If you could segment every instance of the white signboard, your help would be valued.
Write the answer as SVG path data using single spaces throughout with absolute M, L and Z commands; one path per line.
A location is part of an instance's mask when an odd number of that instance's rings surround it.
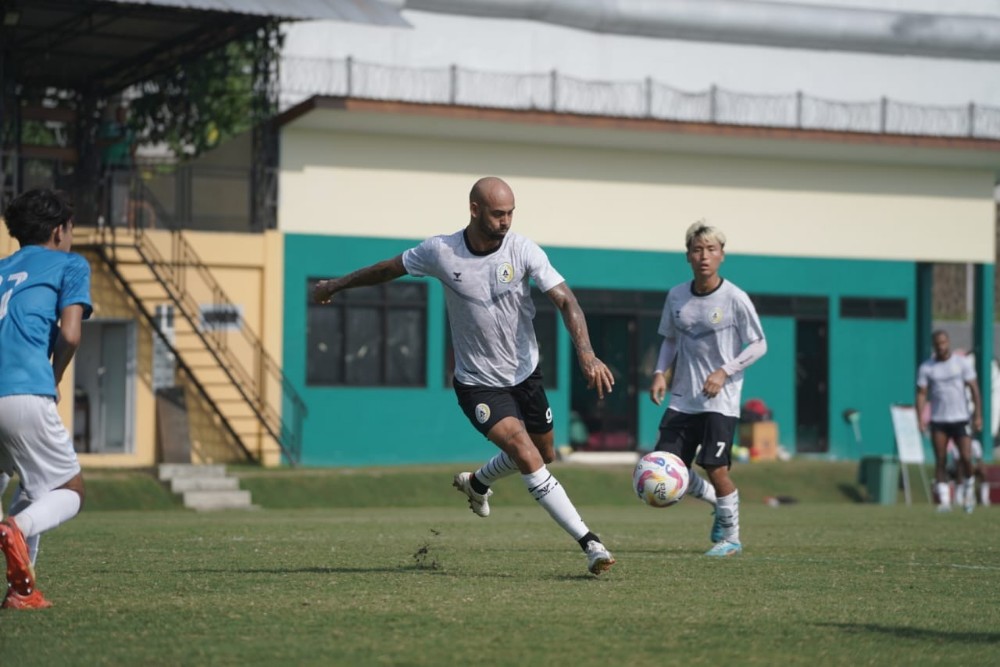
M 919 427 L 918 419 L 915 407 L 908 405 L 891 405 L 890 408 L 896 443 L 900 461 L 904 464 L 924 464 L 924 452 L 923 439 Z

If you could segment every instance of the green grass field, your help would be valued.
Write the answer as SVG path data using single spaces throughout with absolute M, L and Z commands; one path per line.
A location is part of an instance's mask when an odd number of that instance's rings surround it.
M 42 612 L 0 612 L 0 665 L 601 665 L 841 665 L 992 664 L 1000 641 L 1000 609 L 996 601 L 1000 559 L 999 507 L 938 516 L 923 499 L 913 507 L 864 505 L 850 501 L 853 465 L 794 463 L 770 467 L 754 465 L 733 473 L 745 488 L 742 515 L 745 554 L 722 562 L 703 558 L 710 521 L 708 506 L 691 499 L 665 511 L 646 508 L 628 496 L 627 469 L 554 468 L 592 528 L 600 533 L 620 563 L 600 579 L 586 573 L 584 555 L 512 479 L 500 482 L 489 519 L 475 518 L 449 485 L 451 468 L 339 472 L 240 471 L 244 485 L 267 510 L 197 515 L 156 499 L 158 491 L 128 475 L 92 475 L 93 508 L 43 538 L 38 581 L 55 606 Z M 800 503 L 773 508 L 760 501 L 774 492 L 798 497 Z M 110 511 L 132 495 L 159 509 Z M 389 507 L 394 487 L 406 493 L 402 508 Z M 131 490 L 110 493 L 115 484 L 132 484 Z

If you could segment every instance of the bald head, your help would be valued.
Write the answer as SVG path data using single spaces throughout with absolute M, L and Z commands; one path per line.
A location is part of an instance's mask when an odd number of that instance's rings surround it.
M 496 177 L 484 177 L 477 181 L 470 192 L 470 221 L 468 229 L 478 249 L 489 249 L 499 246 L 510 227 L 515 206 L 513 192 L 507 183 Z
M 489 201 L 499 199 L 513 198 L 513 194 L 509 185 L 504 181 L 497 177 L 490 176 L 481 178 L 474 184 L 470 192 L 470 203 L 475 203 L 481 205 Z

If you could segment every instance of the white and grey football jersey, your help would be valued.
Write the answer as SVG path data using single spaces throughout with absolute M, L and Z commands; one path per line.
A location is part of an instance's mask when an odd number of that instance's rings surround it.
M 529 278 L 545 293 L 565 280 L 552 266 L 543 250 L 530 239 L 512 232 L 507 233 L 499 249 L 484 255 L 475 253 L 468 247 L 462 230 L 452 234 L 432 237 L 403 253 L 403 263 L 409 275 L 435 277 L 444 285 L 455 356 L 455 377 L 460 383 L 479 386 L 510 387 L 524 381 L 536 368 L 539 356 L 533 324 L 535 309 L 531 298 Z
M 917 386 L 928 389 L 931 410 L 930 421 L 944 423 L 969 421 L 971 414 L 966 394 L 966 382 L 975 380 L 977 376 L 972 361 L 952 352 L 947 360 L 940 361 L 932 357 L 922 363 L 918 369 Z
M 711 373 L 737 357 L 746 345 L 764 339 L 763 329 L 755 309 L 747 294 L 730 282 L 724 279 L 717 289 L 706 295 L 698 295 L 693 292 L 693 281 L 688 281 L 671 288 L 666 298 L 658 332 L 666 338 L 676 340 L 676 359 L 669 408 L 686 413 L 716 412 L 729 416 L 739 417 L 743 371 L 739 371 L 728 377 L 717 397 L 709 398 L 702 393 L 704 382 Z

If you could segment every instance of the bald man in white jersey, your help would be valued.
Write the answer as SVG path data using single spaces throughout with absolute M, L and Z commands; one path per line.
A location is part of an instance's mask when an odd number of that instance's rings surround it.
M 931 439 L 935 454 L 935 477 L 939 502 L 938 511 L 946 512 L 952 510 L 946 468 L 948 441 L 952 440 L 956 443 L 959 455 L 958 468 L 966 512 L 972 512 L 974 507 L 973 485 L 974 481 L 971 450 L 972 430 L 982 431 L 981 402 L 975 369 L 969 359 L 952 353 L 947 332 L 939 330 L 932 333 L 933 355 L 918 367 L 916 405 L 921 430 L 925 432 L 928 426 L 923 420 L 925 405 L 930 402 L 930 423 Z M 970 413 L 969 398 L 972 404 Z
M 725 235 L 718 229 L 700 221 L 690 226 L 686 233 L 687 260 L 693 270 L 693 279 L 669 289 L 658 331 L 664 337 L 650 390 L 650 397 L 658 406 L 662 403 L 669 385 L 671 393 L 669 405 L 661 422 L 657 449 L 678 455 L 690 469 L 695 460 L 706 471 L 710 484 L 691 469 L 688 493 L 714 505 L 714 520 L 710 536 L 713 546 L 705 555 L 715 557 L 733 556 L 742 552 L 739 524 L 739 494 L 729 475 L 732 448 L 739 412 L 744 370 L 767 352 L 766 339 L 755 308 L 746 293 L 718 274 L 725 257 Z
M 382 283 L 407 275 L 437 278 L 444 287 L 455 356 L 454 386 L 459 403 L 471 424 L 502 451 L 476 471 L 455 474 L 452 486 L 465 495 L 474 514 L 488 517 L 492 483 L 519 472 L 529 492 L 563 529 L 575 539 L 588 558 L 588 570 L 598 576 L 616 562 L 597 536 L 587 527 L 564 490 L 545 465 L 555 459 L 552 416 L 538 366 L 539 354 L 532 321 L 535 314 L 528 280 L 532 280 L 558 308 L 575 347 L 582 372 L 601 399 L 615 384 L 609 368 L 593 353 L 583 312 L 572 292 L 537 243 L 510 231 L 515 205 L 512 189 L 500 178 L 488 177 L 477 180 L 470 193 L 470 221 L 465 228 L 451 234 L 432 237 L 399 255 L 338 278 L 321 281 L 315 286 L 314 301 L 328 304 L 335 293 L 345 289 Z

